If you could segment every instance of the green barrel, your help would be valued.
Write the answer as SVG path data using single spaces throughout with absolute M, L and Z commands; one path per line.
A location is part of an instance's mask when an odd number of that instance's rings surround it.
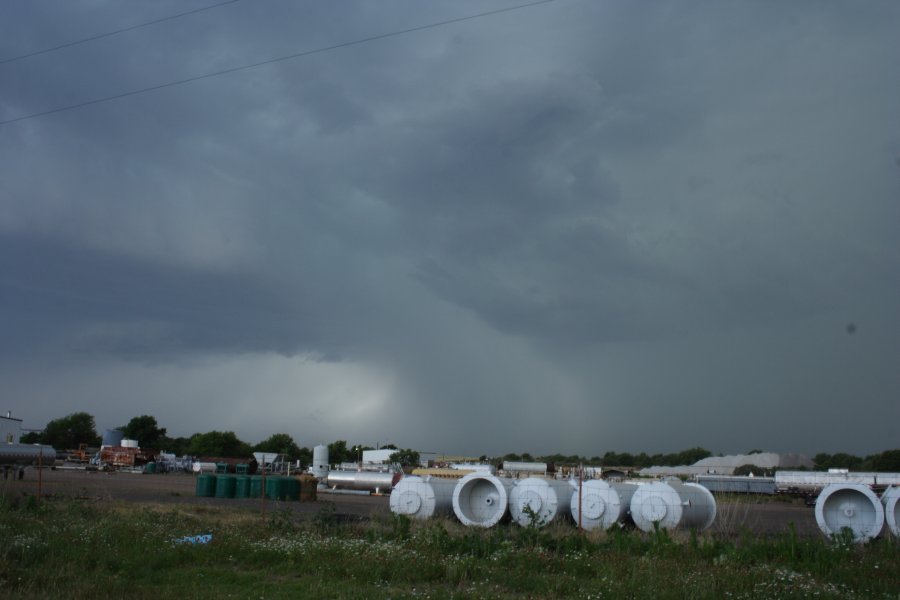
M 147 463 L 146 464 L 143 471 L 146 474 L 152 474 L 156 473 L 156 462 L 152 461 Z
M 246 498 L 250 497 L 250 476 L 242 475 L 235 477 L 235 491 L 234 498 Z
M 199 497 L 212 497 L 215 495 L 216 487 L 216 475 L 212 474 L 201 474 L 197 477 L 196 488 L 196 495 Z
M 285 500 L 287 492 L 286 478 L 279 476 L 270 476 L 266 478 L 266 497 L 272 500 Z
M 298 501 L 300 495 L 301 485 L 299 479 L 295 477 L 288 477 L 285 479 L 286 489 L 286 499 L 290 501 Z
M 262 496 L 262 477 L 259 475 L 250 476 L 250 489 L 249 498 L 258 498 Z
M 234 498 L 236 490 L 236 482 L 234 476 L 225 475 L 221 475 L 217 477 L 215 497 L 220 498 Z

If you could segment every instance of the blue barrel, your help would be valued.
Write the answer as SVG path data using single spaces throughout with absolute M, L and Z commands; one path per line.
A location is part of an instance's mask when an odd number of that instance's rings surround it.
M 196 495 L 199 497 L 211 497 L 215 496 L 217 475 L 211 474 L 201 474 L 197 477 L 196 488 Z
M 225 475 L 221 475 L 217 477 L 215 497 L 220 498 L 235 498 L 236 482 L 234 476 Z

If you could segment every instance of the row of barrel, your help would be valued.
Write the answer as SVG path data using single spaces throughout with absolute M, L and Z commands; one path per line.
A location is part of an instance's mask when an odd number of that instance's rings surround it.
M 197 476 L 196 487 L 196 496 L 201 497 L 232 498 L 260 498 L 264 496 L 270 500 L 291 501 L 316 501 L 316 489 L 317 483 L 314 477 L 303 476 L 295 477 L 272 475 L 265 476 L 259 475 L 236 475 L 203 473 Z
M 631 521 L 642 530 L 686 528 L 704 530 L 713 524 L 716 514 L 716 501 L 710 492 L 700 485 L 675 481 L 655 482 L 641 485 L 590 480 L 579 483 L 573 480 L 556 480 L 534 477 L 523 479 L 503 478 L 483 473 L 472 473 L 456 481 L 434 478 L 404 477 L 392 490 L 389 504 L 393 513 L 423 519 L 453 512 L 463 525 L 475 527 L 492 527 L 508 517 L 522 526 L 542 527 L 556 520 L 569 520 L 586 530 L 609 529 L 613 524 Z

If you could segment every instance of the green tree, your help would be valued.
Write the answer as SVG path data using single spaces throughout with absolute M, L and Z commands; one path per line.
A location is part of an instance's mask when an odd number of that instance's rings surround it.
M 41 437 L 41 443 L 48 444 L 59 450 L 77 448 L 81 442 L 92 446 L 98 446 L 101 440 L 96 431 L 94 417 L 86 412 L 76 412 L 62 418 L 53 420 L 48 423 Z
M 888 450 L 871 457 L 872 470 L 879 472 L 900 472 L 900 449 L 895 449 L 893 450 Z
M 231 431 L 222 432 L 218 431 L 212 431 L 205 433 L 195 433 L 190 439 L 188 454 L 195 456 L 223 457 L 244 458 L 250 456 L 252 452 L 250 445 L 242 441 Z
M 299 449 L 296 459 L 300 461 L 301 465 L 307 466 L 312 464 L 313 457 L 313 453 L 311 449 L 304 446 Z
M 389 462 L 400 465 L 404 467 L 417 466 L 420 464 L 420 452 L 410 449 L 400 449 L 390 455 Z
M 191 439 L 186 437 L 176 437 L 174 438 L 165 436 L 160 439 L 158 449 L 178 456 L 189 454 L 189 450 Z
M 20 443 L 27 444 L 37 444 L 42 442 L 42 435 L 40 432 L 32 431 L 20 436 Z
M 329 460 L 331 464 L 337 464 L 343 462 L 352 462 L 357 459 L 347 447 L 347 442 L 344 440 L 339 440 L 328 444 Z
M 283 433 L 276 433 L 252 447 L 254 451 L 272 453 L 277 453 L 286 455 L 291 461 L 300 458 L 300 449 L 289 434 Z
M 133 417 L 125 426 L 118 428 L 123 433 L 125 438 L 137 440 L 141 447 L 160 450 L 163 442 L 165 441 L 166 432 L 166 428 L 160 428 L 155 417 L 148 415 Z

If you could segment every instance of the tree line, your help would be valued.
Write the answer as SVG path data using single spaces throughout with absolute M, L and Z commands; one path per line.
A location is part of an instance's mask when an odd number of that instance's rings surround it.
M 170 437 L 166 428 L 160 427 L 155 417 L 147 415 L 133 417 L 127 424 L 114 428 L 122 433 L 124 438 L 137 440 L 143 448 L 164 451 L 181 456 L 237 458 L 245 458 L 256 452 L 262 452 L 283 454 L 291 461 L 299 461 L 304 465 L 312 464 L 313 454 L 311 448 L 298 446 L 290 434 L 276 433 L 256 444 L 251 444 L 242 440 L 232 431 L 212 431 L 194 434 L 188 437 Z M 27 433 L 21 437 L 21 443 L 39 443 L 52 446 L 58 451 L 77 448 L 82 443 L 94 448 L 101 445 L 102 437 L 97 433 L 94 417 L 87 412 L 77 412 L 49 422 L 43 431 Z M 328 444 L 330 463 L 355 462 L 361 457 L 362 451 L 375 449 L 370 446 L 359 445 L 349 446 L 344 439 Z M 405 466 L 418 465 L 419 453 L 410 449 L 401 449 L 391 443 L 382 447 L 397 450 L 391 456 L 391 460 Z
M 123 433 L 125 438 L 138 440 L 142 447 L 179 455 L 243 458 L 255 452 L 266 452 L 283 454 L 293 461 L 299 460 L 304 466 L 312 463 L 313 453 L 309 447 L 299 447 L 288 433 L 276 433 L 254 445 L 239 439 L 233 431 L 212 431 L 194 434 L 188 437 L 170 437 L 153 416 L 139 415 L 117 429 Z M 643 468 L 654 466 L 670 466 L 689 465 L 714 454 L 703 447 L 695 447 L 670 454 L 620 453 L 609 451 L 604 454 L 591 457 L 557 454 L 533 456 L 529 453 L 508 453 L 497 459 L 481 455 L 481 461 L 500 464 L 505 461 L 544 462 L 558 465 L 576 465 Z M 92 446 L 99 446 L 102 438 L 97 433 L 94 417 L 87 412 L 77 412 L 67 416 L 50 421 L 43 431 L 26 433 L 20 440 L 24 443 L 40 443 L 50 445 L 58 450 L 75 449 L 82 443 Z M 862 457 L 844 453 L 831 454 L 820 453 L 811 458 L 818 470 L 837 468 L 855 471 L 900 472 L 900 448 Z M 338 440 L 328 444 L 329 463 L 359 462 L 363 451 L 375 449 L 365 445 L 348 445 L 347 440 Z M 419 452 L 387 444 L 381 448 L 396 450 L 390 460 L 406 466 L 413 466 L 419 463 Z M 759 453 L 761 450 L 750 450 L 748 454 Z

